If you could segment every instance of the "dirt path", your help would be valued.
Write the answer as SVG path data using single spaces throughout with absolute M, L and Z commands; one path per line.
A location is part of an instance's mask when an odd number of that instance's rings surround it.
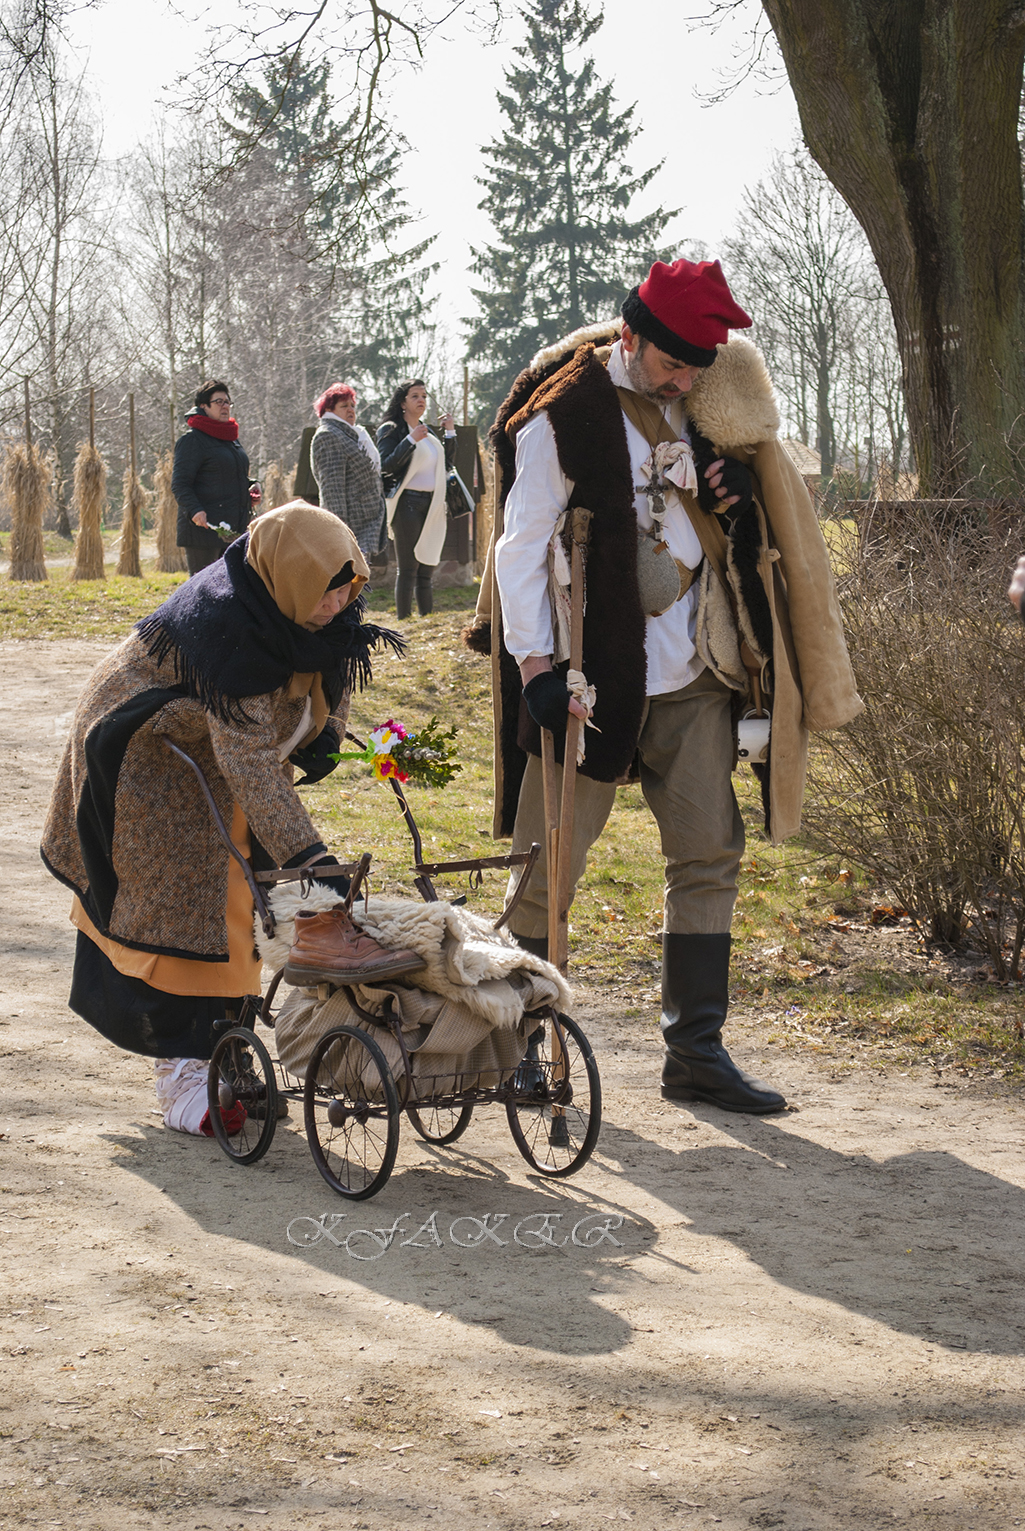
M 832 1079 L 829 1064 L 762 1046 L 756 1026 L 733 1028 L 738 1057 L 782 1086 L 798 1109 L 771 1122 L 661 1103 L 653 1026 L 618 1020 L 608 998 L 582 991 L 576 1011 L 600 1053 L 607 1118 L 596 1159 L 575 1181 L 546 1185 L 526 1172 L 497 1109 L 483 1110 L 454 1150 L 430 1150 L 404 1126 L 398 1165 L 386 1190 L 370 1204 L 342 1205 L 319 1180 L 296 1122 L 282 1124 L 268 1158 L 247 1171 L 232 1167 L 213 1144 L 164 1131 L 154 1111 L 150 1066 L 98 1039 L 65 1008 L 73 943 L 65 892 L 42 872 L 35 846 L 67 713 L 101 645 L 0 643 L 0 789 L 5 849 L 0 1032 L 5 1094 L 0 1131 L 0 1386 L 0 1524 L 214 1531 L 308 1527 L 597 1528 L 622 1523 L 815 1531 L 909 1523 L 963 1530 L 1024 1525 L 1022 1391 L 1025 1170 L 1021 1104 L 1014 1096 L 867 1069 Z

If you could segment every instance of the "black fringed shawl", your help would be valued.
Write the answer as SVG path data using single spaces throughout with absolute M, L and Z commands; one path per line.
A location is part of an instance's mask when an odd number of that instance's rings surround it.
M 363 688 L 371 678 L 371 651 L 383 643 L 401 655 L 406 645 L 399 633 L 364 622 L 365 599 L 361 596 L 325 627 L 312 632 L 283 616 L 256 570 L 247 562 L 248 532 L 227 547 L 224 557 L 189 579 L 136 628 L 154 660 L 173 659 L 176 681 L 207 710 L 227 721 L 250 722 L 241 698 L 266 694 L 287 685 L 293 674 L 319 672 L 329 709 L 333 712 L 345 691 Z

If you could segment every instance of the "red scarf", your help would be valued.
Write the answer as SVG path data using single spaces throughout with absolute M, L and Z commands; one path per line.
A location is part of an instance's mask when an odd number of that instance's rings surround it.
M 215 420 L 204 413 L 199 412 L 186 417 L 188 425 L 222 441 L 234 441 L 238 439 L 239 429 L 237 421 L 233 418 L 223 421 Z

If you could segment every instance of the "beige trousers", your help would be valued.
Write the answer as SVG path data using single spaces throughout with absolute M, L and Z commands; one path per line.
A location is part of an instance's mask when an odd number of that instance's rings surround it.
M 648 698 L 638 744 L 641 788 L 658 824 L 665 862 L 664 930 L 684 934 L 722 933 L 729 930 L 744 844 L 743 822 L 733 790 L 734 736 L 732 716 L 733 692 L 706 669 L 692 684 L 678 691 Z M 530 756 L 522 783 L 513 835 L 513 850 L 525 850 L 536 840 L 543 848 L 526 892 L 511 921 L 516 934 L 536 938 L 548 934 L 547 870 L 541 761 Z M 587 854 L 605 826 L 615 799 L 616 787 L 578 774 L 572 845 L 572 897 L 586 866 Z M 562 770 L 556 768 L 561 792 Z

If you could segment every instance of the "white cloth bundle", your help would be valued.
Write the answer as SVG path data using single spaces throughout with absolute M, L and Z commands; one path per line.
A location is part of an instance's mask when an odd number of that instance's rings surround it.
M 208 1113 L 207 1084 L 209 1065 L 205 1060 L 191 1058 L 155 1059 L 155 1082 L 158 1105 L 163 1114 L 164 1123 L 168 1128 L 194 1135 L 211 1135 L 203 1132 L 203 1125 Z

